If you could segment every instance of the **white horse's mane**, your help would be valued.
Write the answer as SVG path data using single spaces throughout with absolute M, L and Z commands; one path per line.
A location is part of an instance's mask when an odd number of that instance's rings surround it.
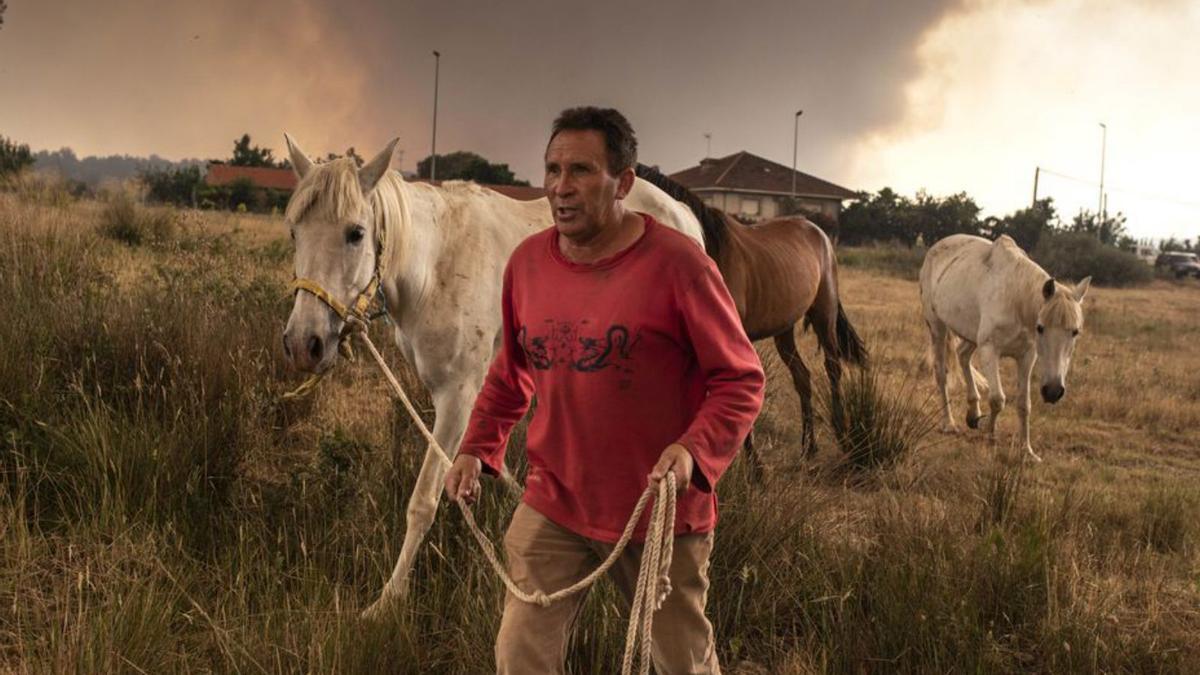
M 287 206 L 284 216 L 288 225 L 294 225 L 312 212 L 323 219 L 344 222 L 357 220 L 366 204 L 359 181 L 357 165 L 352 158 L 341 158 L 313 166 L 311 171 L 300 180 Z
M 1002 251 L 1009 259 L 1009 273 L 1019 281 L 1006 291 L 1013 295 L 1011 302 L 1022 305 L 1023 314 L 1034 317 L 1039 316 L 1049 325 L 1073 328 L 1080 328 L 1083 321 L 1083 312 L 1070 287 L 1055 282 L 1056 293 L 1043 303 L 1041 288 L 1050 275 L 1039 265 L 1009 236 L 1003 234 L 993 244 L 988 256 L 989 264 Z

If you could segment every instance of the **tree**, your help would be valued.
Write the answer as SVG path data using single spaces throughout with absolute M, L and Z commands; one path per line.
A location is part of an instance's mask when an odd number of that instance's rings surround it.
M 841 214 L 839 243 L 850 245 L 859 245 L 874 241 L 900 241 L 910 246 L 915 240 L 915 233 L 910 237 L 903 225 L 904 211 L 909 207 L 909 201 L 886 186 L 875 195 L 865 192 L 858 193 L 857 200 L 849 205 Z
M 1011 236 L 1025 251 L 1030 252 L 1034 250 L 1043 234 L 1053 232 L 1058 218 L 1052 198 L 1045 198 L 1037 201 L 1035 205 L 1015 212 L 1002 218 L 989 219 L 987 229 L 993 238 L 1003 235 Z
M 348 157 L 353 159 L 358 167 L 361 168 L 365 165 L 365 160 L 358 154 L 353 146 L 350 146 L 342 156 L 332 152 L 327 153 L 325 160 L 326 162 L 336 160 L 344 157 Z
M 471 180 L 483 184 L 528 186 L 530 182 L 517 180 L 507 164 L 499 163 L 493 164 L 478 154 L 464 151 L 437 156 L 438 180 Z M 431 157 L 427 157 L 417 163 L 418 176 L 426 179 L 430 177 Z
M 1159 247 L 1161 251 L 1196 252 L 1191 240 L 1186 238 L 1181 241 L 1172 236 L 1162 241 Z
M 193 165 L 175 169 L 168 168 L 162 169 L 148 168 L 139 173 L 139 179 L 147 188 L 147 198 L 152 201 L 184 206 L 193 205 L 198 191 L 203 184 L 203 177 L 199 166 Z
M 249 134 L 245 134 L 239 139 L 235 140 L 233 156 L 230 165 L 252 167 L 275 167 L 271 149 L 252 146 Z
M 6 2 L 4 0 L 0 0 L 0 27 L 2 27 L 4 22 L 4 14 L 7 8 Z
M 916 233 L 927 246 L 952 234 L 966 233 L 971 234 L 979 234 L 980 224 L 978 217 L 981 209 L 964 191 L 944 198 L 935 197 L 921 191 L 910 205 L 907 216 L 908 228 Z
M 1130 248 L 1134 242 L 1126 233 L 1125 226 L 1126 218 L 1123 213 L 1101 219 L 1097 213 L 1081 210 L 1066 229 L 1070 232 L 1090 234 L 1098 239 L 1102 244 L 1124 248 Z
M 19 143 L 0 135 L 0 177 L 12 174 L 17 174 L 34 163 L 34 158 L 28 145 Z
M 250 179 L 242 177 L 234 180 L 228 184 L 229 204 L 229 209 L 238 209 L 239 205 L 244 205 L 245 209 L 249 210 L 256 206 L 256 190 L 254 184 Z

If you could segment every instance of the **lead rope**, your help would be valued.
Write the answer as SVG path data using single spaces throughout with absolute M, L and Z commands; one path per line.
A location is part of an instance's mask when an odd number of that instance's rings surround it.
M 651 661 L 651 635 L 653 615 L 662 605 L 671 590 L 669 571 L 673 550 L 676 486 L 676 478 L 673 472 L 668 472 L 664 480 L 647 486 L 636 504 L 620 538 L 609 555 L 591 574 L 572 585 L 548 594 L 540 590 L 526 592 L 513 581 L 499 560 L 494 546 L 478 526 L 469 506 L 463 500 L 455 500 L 470 530 L 493 569 L 510 592 L 522 601 L 544 607 L 588 588 L 614 565 L 631 540 L 636 526 L 651 497 L 655 497 L 641 559 L 626 637 L 621 673 L 647 675 Z M 353 318 L 352 332 L 358 335 L 384 374 L 393 392 L 403 405 L 423 435 L 445 465 L 452 466 L 452 460 L 430 432 L 396 378 L 367 334 L 366 323 Z

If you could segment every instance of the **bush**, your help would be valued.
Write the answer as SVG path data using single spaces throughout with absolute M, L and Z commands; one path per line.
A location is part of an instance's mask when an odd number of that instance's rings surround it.
M 165 210 L 151 210 L 143 208 L 127 195 L 118 195 L 103 210 L 100 217 L 99 231 L 101 235 L 130 246 L 138 246 L 144 243 L 163 243 L 175 235 L 176 225 L 172 212 Z
M 188 166 L 177 169 L 149 169 L 142 171 L 139 175 L 139 179 L 146 187 L 148 201 L 179 205 L 191 205 L 197 191 L 203 184 L 203 178 L 200 166 Z
M 869 246 L 838 249 L 838 262 L 840 266 L 866 269 L 879 272 L 891 276 L 912 281 L 917 281 L 927 248 L 921 247 L 910 247 L 895 243 L 889 244 L 881 243 Z
M 1104 245 L 1094 236 L 1084 233 L 1060 233 L 1041 237 L 1031 256 L 1037 262 L 1048 272 L 1057 278 L 1080 279 L 1090 275 L 1095 283 L 1108 286 L 1129 286 L 1147 284 L 1153 277 L 1153 269 L 1134 254 Z
M 857 245 L 877 241 L 898 241 L 911 246 L 921 240 L 928 244 L 955 233 L 979 234 L 981 224 L 978 217 L 981 208 L 965 192 L 943 197 L 936 197 L 919 191 L 912 200 L 885 187 L 875 195 L 860 192 L 857 199 L 843 211 L 840 218 L 839 241 L 846 244 Z
M 59 174 L 51 171 L 39 171 L 35 170 L 9 176 L 3 180 L 4 186 L 14 191 L 23 201 L 44 206 L 63 208 L 69 205 L 81 198 L 90 194 L 90 187 L 79 181 L 63 177 Z
M 909 455 L 935 430 L 937 423 L 937 410 L 930 398 L 914 401 L 912 382 L 889 382 L 875 369 L 855 369 L 843 381 L 843 402 L 845 427 L 838 435 L 838 442 L 845 455 L 845 467 L 859 471 L 888 468 Z

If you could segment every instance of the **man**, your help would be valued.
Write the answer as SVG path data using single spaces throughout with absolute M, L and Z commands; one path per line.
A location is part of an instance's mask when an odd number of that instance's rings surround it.
M 505 273 L 503 289 L 503 344 L 486 377 L 457 457 L 445 480 L 447 495 L 473 502 L 479 494 L 481 470 L 494 475 L 502 468 L 507 436 L 536 393 L 539 404 L 527 434 L 528 473 L 525 492 L 504 538 L 510 574 L 521 588 L 554 592 L 586 576 L 611 551 L 646 485 L 674 471 L 679 489 L 670 575 L 673 590 L 653 620 L 652 657 L 658 674 L 719 673 L 712 628 L 704 613 L 716 510 L 715 488 L 761 407 L 764 375 L 756 354 L 741 328 L 736 309 L 714 263 L 687 237 L 621 205 L 635 181 L 636 139 L 627 120 L 616 110 L 585 107 L 566 110 L 556 119 L 545 155 L 545 185 L 556 225 L 527 239 L 514 251 Z M 507 595 L 496 647 L 498 673 L 560 673 L 582 593 L 543 608 Z M 642 546 L 631 546 L 609 573 L 626 598 L 632 598 Z M 634 541 L 643 542 L 649 514 L 644 514 Z

